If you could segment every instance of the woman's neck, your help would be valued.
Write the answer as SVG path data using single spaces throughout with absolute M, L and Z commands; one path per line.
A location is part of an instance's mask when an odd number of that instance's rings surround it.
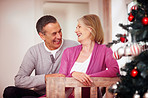
M 82 51 L 85 52 L 92 52 L 95 44 L 95 41 L 89 41 L 82 44 Z

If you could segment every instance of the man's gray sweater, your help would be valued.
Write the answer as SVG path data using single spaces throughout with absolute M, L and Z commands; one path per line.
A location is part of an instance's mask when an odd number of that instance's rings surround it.
M 60 66 L 60 62 L 62 55 L 63 51 L 68 47 L 70 47 L 78 45 L 78 43 L 74 41 L 68 40 L 63 40 L 63 44 L 61 48 L 56 52 L 55 57 L 55 63 L 53 63 L 51 57 L 51 53 L 46 50 L 43 42 L 38 44 L 34 46 L 29 49 L 24 57 L 23 61 L 21 65 L 18 73 L 15 77 L 15 86 L 17 87 L 31 89 L 29 88 L 34 88 L 35 90 L 36 91 L 41 94 L 45 94 L 45 74 L 49 74 L 58 73 L 59 71 Z M 34 69 L 35 71 L 35 76 L 30 76 L 33 71 Z

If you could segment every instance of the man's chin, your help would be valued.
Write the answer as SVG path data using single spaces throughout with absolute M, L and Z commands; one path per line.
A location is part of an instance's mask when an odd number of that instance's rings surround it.
M 58 48 L 61 46 L 61 43 L 55 45 L 57 49 Z

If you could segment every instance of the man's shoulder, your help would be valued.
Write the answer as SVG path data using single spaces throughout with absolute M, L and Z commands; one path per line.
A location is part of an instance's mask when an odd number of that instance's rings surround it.
M 30 47 L 29 50 L 37 50 L 43 47 L 43 45 L 44 47 L 43 42 L 36 44 Z
M 68 51 L 71 52 L 69 51 L 74 52 L 80 50 L 81 50 L 82 46 L 80 44 L 78 45 L 66 48 L 65 51 Z
M 73 40 L 63 40 L 64 42 L 63 41 L 63 46 L 70 47 L 76 46 L 80 44 L 79 43 Z
M 70 43 L 79 44 L 77 41 L 64 39 L 62 40 L 66 43 Z

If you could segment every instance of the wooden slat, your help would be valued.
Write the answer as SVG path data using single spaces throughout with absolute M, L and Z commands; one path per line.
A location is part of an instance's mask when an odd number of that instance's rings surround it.
M 47 78 L 46 81 L 46 97 L 49 98 L 65 98 L 65 83 L 64 80 L 65 82 L 65 77 L 59 77 L 61 78 L 57 77 L 49 77 L 51 78 Z
M 46 79 L 46 96 L 47 98 L 50 98 L 50 96 L 51 96 L 51 98 L 54 98 L 54 95 L 55 95 L 55 88 L 54 88 L 55 83 L 54 81 L 53 78 L 50 78 L 50 79 L 48 78 Z M 51 83 L 52 85 L 50 85 Z M 49 95 L 50 93 L 51 95 Z M 51 93 L 52 93 L 52 94 Z
M 64 77 L 62 78 L 59 79 L 59 77 L 56 82 L 57 82 L 58 86 L 57 85 L 58 90 L 57 93 L 58 97 L 56 98 L 65 98 L 65 81 L 64 83 L 65 79 Z M 60 92 L 60 93 L 59 94 L 59 92 Z
M 82 94 L 81 91 L 82 93 L 82 88 L 80 87 L 75 87 L 74 90 L 74 94 L 75 98 L 82 98 Z
M 91 77 L 91 78 L 94 82 L 92 86 L 102 87 L 106 87 L 111 85 L 117 82 L 118 80 L 119 82 L 119 78 L 117 77 L 113 78 L 99 77 Z M 73 78 L 69 77 L 67 77 L 66 80 L 65 86 L 68 87 L 89 87 L 87 86 L 86 86 L 81 83 Z
M 93 84 L 90 86 L 86 86 L 81 83 L 75 79 L 71 77 L 50 77 L 46 78 L 46 97 L 49 98 L 65 98 L 65 87 L 73 87 L 75 88 L 74 92 L 75 94 L 75 98 L 81 98 L 82 96 L 82 89 L 80 88 L 85 87 L 91 87 L 90 93 L 91 93 L 90 97 L 93 98 L 97 98 L 97 87 L 106 87 L 106 98 L 113 98 L 112 94 L 108 92 L 108 87 L 109 87 L 115 83 L 120 80 L 118 77 L 113 78 L 99 77 L 91 77 L 92 81 L 93 79 Z
M 91 87 L 90 90 L 90 98 L 97 98 L 97 87 Z

